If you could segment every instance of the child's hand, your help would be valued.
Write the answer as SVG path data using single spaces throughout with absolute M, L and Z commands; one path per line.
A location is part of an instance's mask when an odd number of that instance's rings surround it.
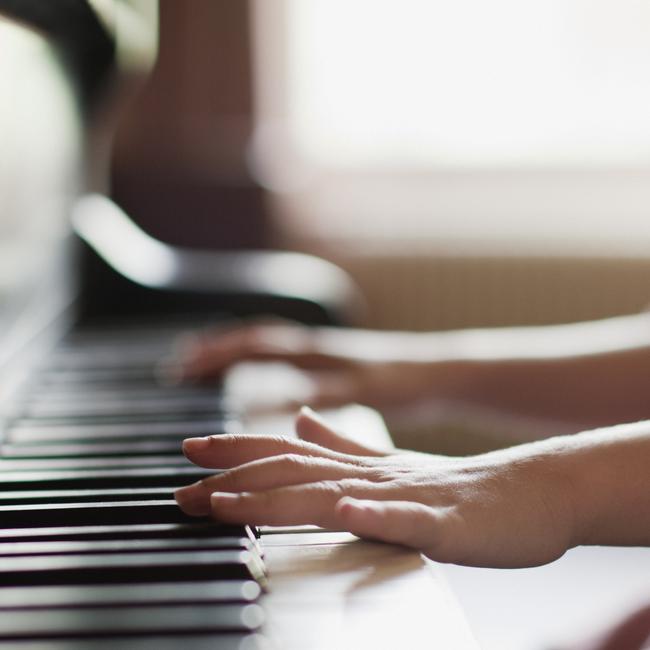
M 321 408 L 355 402 L 381 408 L 412 403 L 429 396 L 432 392 L 428 378 L 435 365 L 423 360 L 429 347 L 414 333 L 386 332 L 333 328 L 312 328 L 278 321 L 274 322 L 262 322 L 215 330 L 193 335 L 180 345 L 174 364 L 182 380 L 204 380 L 222 376 L 229 368 L 242 361 L 284 362 L 307 372 L 312 380 L 313 392 L 307 399 L 301 394 L 300 403 L 307 401 L 316 407 Z
M 329 528 L 343 528 L 363 537 L 408 545 L 436 560 L 476 566 L 515 567 L 538 565 L 554 560 L 577 542 L 571 482 L 553 461 L 553 456 L 529 451 L 505 451 L 467 458 L 450 458 L 403 452 L 386 453 L 364 447 L 337 434 L 309 410 L 303 410 L 295 424 L 301 440 L 278 437 L 217 436 L 185 440 L 184 451 L 190 460 L 205 467 L 229 470 L 177 491 L 177 500 L 183 510 L 194 515 L 210 514 L 221 521 L 266 525 L 314 524 Z

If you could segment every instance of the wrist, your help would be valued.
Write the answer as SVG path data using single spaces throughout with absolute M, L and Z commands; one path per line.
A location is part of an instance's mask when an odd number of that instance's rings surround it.
M 629 527 L 625 513 L 626 508 L 639 500 L 634 494 L 635 475 L 638 471 L 647 473 L 643 456 L 635 455 L 635 449 L 627 444 L 623 432 L 627 427 L 622 426 L 553 438 L 528 445 L 539 460 L 556 488 L 552 497 L 555 503 L 566 511 L 570 529 L 570 546 L 601 544 L 617 544 L 626 543 L 624 530 Z
M 522 480 L 515 481 L 530 507 L 537 507 L 544 511 L 547 523 L 547 530 L 542 534 L 554 539 L 558 547 L 565 551 L 571 548 L 585 543 L 586 532 L 589 527 L 589 496 L 581 479 L 585 471 L 584 464 L 585 459 L 575 455 L 571 450 L 567 450 L 565 442 L 567 438 L 562 437 L 513 447 L 486 454 L 494 457 L 499 465 L 506 468 L 513 478 Z

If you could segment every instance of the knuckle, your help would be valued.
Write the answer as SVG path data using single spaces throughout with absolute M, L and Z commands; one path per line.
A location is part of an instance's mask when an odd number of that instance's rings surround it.
M 207 483 L 207 487 L 213 491 L 219 490 L 231 492 L 238 492 L 241 490 L 243 482 L 241 472 L 234 470 L 230 470 L 211 478 L 213 480 L 203 479 L 210 482 Z
M 234 447 L 239 446 L 243 440 L 243 436 L 239 434 L 220 434 L 218 435 L 212 435 L 208 437 L 211 446 L 217 443 L 221 446 Z
M 329 494 L 340 497 L 368 491 L 369 484 L 367 480 L 356 478 L 342 478 L 344 479 L 320 481 L 319 485 L 322 490 Z
M 341 480 L 323 480 L 318 482 L 314 485 L 315 489 L 324 494 L 337 496 L 338 495 L 343 496 L 345 493 L 344 488 Z
M 349 478 L 343 480 L 343 486 L 347 494 L 354 496 L 364 496 L 371 492 L 376 491 L 377 485 L 363 478 Z
M 291 450 L 295 447 L 295 443 L 292 439 L 285 435 L 276 434 L 274 435 L 268 436 L 267 440 L 271 444 L 281 449 L 286 449 L 286 454 L 291 454 Z
M 391 483 L 398 478 L 394 473 L 381 467 L 368 467 L 363 470 L 364 478 L 374 483 Z
M 311 466 L 311 462 L 310 458 L 296 453 L 290 453 L 281 457 L 280 464 L 283 471 L 291 472 L 292 473 L 301 471 Z

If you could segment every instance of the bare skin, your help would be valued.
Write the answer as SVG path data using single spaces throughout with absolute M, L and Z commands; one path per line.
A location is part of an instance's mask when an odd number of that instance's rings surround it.
M 311 524 L 346 529 L 362 537 L 403 544 L 418 549 L 435 560 L 476 566 L 521 567 L 543 564 L 560 557 L 567 549 L 580 544 L 650 544 L 650 473 L 646 470 L 650 453 L 650 422 L 557 438 L 467 458 L 452 458 L 405 452 L 382 452 L 353 443 L 328 427 L 319 417 L 304 409 L 295 425 L 301 440 L 279 437 L 216 436 L 185 440 L 184 451 L 189 459 L 201 466 L 228 470 L 177 491 L 176 498 L 182 509 L 192 515 L 211 515 L 219 521 L 275 525 Z
M 202 379 L 220 376 L 239 361 L 283 361 L 307 371 L 314 379 L 314 392 L 306 401 L 316 408 L 358 402 L 383 410 L 395 407 L 404 408 L 422 401 L 435 400 L 486 407 L 493 410 L 568 424 L 567 430 L 579 430 L 650 418 L 650 372 L 650 314 L 642 314 L 569 325 L 423 333 L 391 332 L 325 328 L 307 328 L 295 325 L 259 323 L 204 334 L 193 338 L 180 354 L 180 375 L 186 379 Z
M 477 330 L 423 334 L 303 328 L 284 324 L 257 324 L 197 337 L 182 354 L 182 377 L 193 379 L 217 377 L 242 360 L 288 362 L 310 373 L 315 381 L 311 404 L 322 407 L 356 401 L 379 408 L 404 407 L 429 399 L 440 399 L 565 423 L 574 429 L 608 427 L 466 458 L 452 458 L 407 452 L 370 449 L 346 439 L 309 411 L 302 411 L 295 424 L 300 439 L 227 436 L 185 440 L 184 450 L 189 459 L 202 466 L 227 470 L 175 493 L 180 507 L 191 515 L 210 515 L 222 521 L 262 524 L 314 524 L 346 529 L 362 537 L 408 545 L 439 561 L 490 567 L 520 567 L 548 563 L 578 544 L 650 545 L 650 421 L 612 428 L 611 424 L 650 419 L 650 316 L 641 315 L 556 327 Z M 642 650 L 650 640 L 650 610 L 644 607 L 608 633 L 575 650 Z

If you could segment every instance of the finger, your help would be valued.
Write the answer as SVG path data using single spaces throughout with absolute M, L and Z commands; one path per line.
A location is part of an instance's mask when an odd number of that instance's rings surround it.
M 433 508 L 420 503 L 405 501 L 391 501 L 361 500 L 345 496 L 336 505 L 336 513 L 345 528 L 358 536 L 407 546 L 420 550 L 434 560 L 445 562 L 453 561 L 456 556 L 454 546 L 455 530 L 459 524 L 451 510 L 447 508 Z
M 213 493 L 211 497 L 211 506 L 212 516 L 219 521 L 230 523 L 246 523 L 254 525 L 296 525 L 311 524 L 329 528 L 337 528 L 341 525 L 334 507 L 343 494 L 351 494 L 357 497 L 381 498 L 386 492 L 383 485 L 357 479 L 347 479 L 340 481 L 322 481 L 315 483 L 292 486 L 257 492 L 231 493 Z
M 310 442 L 281 436 L 259 436 L 227 434 L 185 439 L 183 443 L 183 452 L 189 460 L 200 466 L 213 469 L 226 469 L 262 458 L 291 454 L 296 454 L 304 456 L 313 456 L 357 464 L 362 464 L 363 460 L 357 457 L 331 450 Z
M 323 458 L 291 454 L 257 460 L 214 476 L 208 477 L 189 486 L 181 488 L 175 492 L 176 499 L 182 510 L 188 514 L 197 516 L 210 514 L 210 495 L 215 492 L 229 492 L 262 491 L 287 486 L 339 479 L 369 477 L 372 469 Z
M 373 456 L 377 457 L 389 455 L 387 453 L 353 441 L 331 429 L 321 417 L 308 407 L 303 407 L 296 420 L 296 431 L 301 439 L 340 453 L 356 456 Z
M 340 367 L 345 362 L 340 358 L 320 352 L 314 346 L 314 335 L 312 331 L 303 327 L 259 325 L 252 325 L 217 335 L 197 338 L 180 356 L 180 372 L 187 378 L 203 378 L 217 376 L 221 374 L 235 363 L 242 361 L 284 361 L 305 369 Z

